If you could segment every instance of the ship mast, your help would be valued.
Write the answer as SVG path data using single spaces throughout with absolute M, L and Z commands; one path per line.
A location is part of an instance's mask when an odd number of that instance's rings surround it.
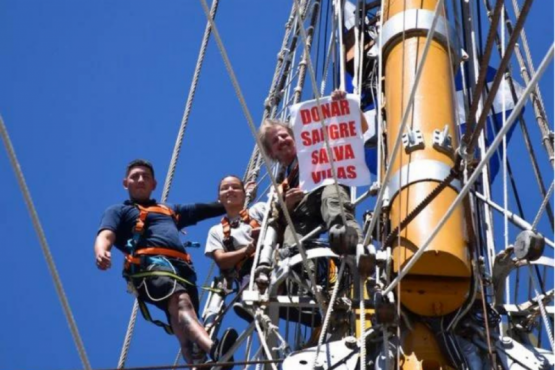
M 384 81 L 387 154 L 384 159 L 388 169 L 386 196 L 384 200 L 391 231 L 386 238 L 386 244 L 391 244 L 395 273 L 407 268 L 407 263 L 423 245 L 457 195 L 460 185 L 455 175 L 457 170 L 454 150 L 458 145 L 452 77 L 457 50 L 443 8 L 437 0 L 421 1 L 404 1 L 388 0 L 384 6 L 382 55 L 384 66 Z M 462 205 L 455 210 L 450 218 L 396 287 L 397 298 L 403 306 L 416 315 L 428 317 L 440 317 L 459 309 L 469 294 L 472 273 L 465 231 L 464 211 Z M 419 361 L 433 361 L 439 364 L 446 363 L 430 331 L 420 324 L 402 344 L 407 361 L 402 369 L 413 369 Z M 434 31 L 428 51 L 425 56 L 427 35 Z M 403 146 L 395 144 L 400 135 Z M 436 7 L 439 13 L 435 19 Z M 435 30 L 431 30 L 435 21 Z

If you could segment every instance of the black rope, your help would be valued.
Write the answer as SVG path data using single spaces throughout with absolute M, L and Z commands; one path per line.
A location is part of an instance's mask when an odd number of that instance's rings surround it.
M 523 209 L 522 205 L 518 191 L 516 187 L 516 183 L 514 178 L 511 164 L 508 158 L 508 152 L 507 155 L 507 172 L 509 176 L 511 187 L 513 191 L 513 195 L 517 204 L 518 211 L 521 218 L 525 218 Z M 494 111 L 493 106 L 490 108 L 491 112 L 491 122 L 493 125 L 493 129 L 495 130 L 495 134 L 500 131 L 501 128 L 497 118 Z M 498 147 L 496 151 L 497 156 L 500 164 L 502 163 L 502 152 L 501 154 L 502 147 Z M 489 89 L 486 84 L 486 91 L 489 95 L 490 92 Z M 490 179 L 490 182 L 493 182 L 493 179 Z
M 421 212 L 451 183 L 451 181 L 458 177 L 459 173 L 455 170 L 451 168 L 449 175 L 430 192 L 421 203 L 420 203 L 413 209 L 387 237 L 384 245 L 390 245 L 402 230 Z
M 226 362 L 207 362 L 203 364 L 194 364 L 172 365 L 147 366 L 139 367 L 126 367 L 125 370 L 154 370 L 175 369 L 198 368 L 202 368 L 223 367 L 237 365 L 246 365 L 265 364 L 280 363 L 284 361 L 280 359 L 281 360 L 258 360 L 248 361 Z M 106 368 L 104 369 L 96 369 L 99 370 L 119 370 L 115 368 Z

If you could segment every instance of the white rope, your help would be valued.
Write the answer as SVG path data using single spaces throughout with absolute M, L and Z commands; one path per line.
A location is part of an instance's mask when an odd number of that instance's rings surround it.
M 361 76 L 361 71 L 359 71 L 359 64 L 362 65 L 361 61 L 360 48 L 361 37 L 360 32 L 360 12 L 358 11 L 359 7 L 359 2 L 357 2 L 355 6 L 356 6 L 355 15 L 355 23 L 353 27 L 353 31 L 355 38 L 355 42 L 353 48 L 354 52 L 353 59 L 353 67 L 354 75 L 353 77 L 354 93 L 360 95 L 362 90 L 360 85 L 359 80 Z
M 210 17 L 206 0 L 200 0 L 206 16 L 210 23 L 219 50 L 221 54 L 228 73 L 240 104 L 249 126 L 259 148 L 264 148 L 259 138 L 251 115 L 244 98 L 230 61 L 214 21 Z M 291 218 L 281 194 L 276 193 L 278 201 L 282 209 L 288 225 L 291 228 L 293 236 L 299 248 L 304 267 L 308 274 L 312 284 L 313 292 L 320 306 L 321 311 L 325 307 L 323 298 L 321 293 L 318 289 L 314 275 L 308 267 L 308 262 L 305 249 L 300 243 Z M 271 173 L 271 163 L 267 155 L 264 150 L 260 150 L 266 166 L 267 171 Z M 270 178 L 276 190 L 278 185 L 274 176 L 270 173 Z
M 346 258 L 342 258 L 340 267 L 336 282 L 333 289 L 329 305 L 326 311 L 326 315 L 322 324 L 321 331 L 315 353 L 314 360 L 312 367 L 313 370 L 315 369 L 320 351 L 320 349 L 324 342 L 329 324 L 339 289 L 342 276 L 344 271 Z
M 425 45 L 419 65 L 411 89 L 406 108 L 402 117 L 399 132 L 403 132 L 407 124 L 414 100 L 416 92 L 424 67 L 424 62 L 427 56 L 436 28 L 440 14 L 439 13 L 440 6 L 443 2 L 443 0 L 439 0 L 436 5 L 433 21 L 427 37 Z M 367 245 L 381 213 L 381 206 L 386 187 L 381 185 L 377 198 L 373 214 L 372 220 L 364 239 L 363 245 Z M 398 135 L 392 151 L 389 163 L 393 163 L 395 160 L 400 146 L 402 135 Z M 389 165 L 384 176 L 384 181 L 388 179 L 391 173 L 393 166 Z
M 459 193 L 440 221 L 427 239 L 399 273 L 398 275 L 384 291 L 383 296 L 392 291 L 402 278 L 404 277 L 425 251 L 431 242 L 455 209 L 468 193 L 471 187 L 480 175 L 482 170 L 487 164 L 499 145 L 503 138 L 519 116 L 521 110 L 524 105 L 526 100 L 553 57 L 554 51 L 553 43 L 536 73 L 529 84 L 524 91 L 521 97 L 515 106 L 512 113 L 507 121 L 507 125 L 502 128 L 491 144 L 483 159 L 480 162 L 470 177 L 468 181 Z
M 364 333 L 366 326 L 366 320 L 365 297 L 365 282 L 361 276 L 359 281 L 360 301 L 359 305 L 360 317 L 359 316 L 360 324 L 360 333 Z M 366 341 L 362 340 L 360 344 L 360 370 L 366 370 L 367 361 L 366 358 L 367 353 L 366 346 Z
M 211 32 L 210 24 L 207 22 L 199 53 L 197 58 L 197 62 L 189 91 L 185 109 L 171 159 L 162 195 L 162 202 L 166 202 L 169 194 L 170 187 L 171 187 L 176 166 L 179 156 L 185 132 L 188 122 L 201 71 Z M 210 17 L 215 18 L 219 0 L 213 0 L 210 12 Z
M 308 61 L 310 60 L 310 54 L 314 32 L 315 24 L 317 20 L 320 9 L 321 0 L 315 0 L 312 7 L 313 11 L 309 28 L 309 34 L 307 35 L 303 25 L 303 18 L 298 3 L 297 12 L 297 25 L 303 41 L 303 52 L 301 57 L 301 61 L 299 64 L 299 76 L 294 95 L 295 96 L 294 103 L 300 102 L 308 65 Z
M 276 59 L 278 59 L 268 94 L 268 95 L 265 101 L 265 107 L 262 119 L 263 122 L 269 115 L 270 117 L 274 106 L 277 105 L 276 91 L 278 86 L 278 80 L 284 62 L 288 60 L 290 52 L 286 47 L 294 24 L 294 18 L 295 10 L 293 5 L 291 9 L 290 15 L 285 27 L 285 33 L 280 50 Z M 261 163 L 261 157 L 257 146 L 255 145 L 253 149 L 247 170 L 244 176 L 245 182 L 256 180 L 259 174 Z
M 134 303 L 128 324 L 128 326 L 124 340 L 121 353 L 120 352 L 120 357 L 118 361 L 117 369 L 122 369 L 125 367 L 125 363 L 127 358 L 130 345 L 136 322 L 139 306 L 137 298 Z
M 549 340 L 552 352 L 554 349 L 554 340 L 553 333 L 551 329 L 550 321 L 549 320 L 543 303 L 542 296 L 538 288 L 538 281 L 537 283 L 534 269 L 528 261 L 529 272 L 533 283 L 534 289 L 536 296 L 536 300 L 540 309 L 541 314 Z
M 339 55 L 340 73 L 340 89 L 344 92 L 346 88 L 345 77 L 345 55 L 343 41 L 343 20 L 344 0 L 335 0 L 334 5 L 336 11 L 336 15 L 338 19 L 338 29 L 337 29 L 339 41 Z M 318 113 L 321 114 L 321 112 Z
M 486 243 L 487 261 L 488 270 L 490 274 L 492 273 L 495 256 L 495 245 L 493 228 L 494 228 L 492 211 L 486 202 L 484 205 L 484 216 Z M 471 10 L 470 15 L 470 20 L 472 27 L 472 34 L 473 36 L 472 49 L 474 72 L 474 91 L 480 74 L 480 63 L 478 60 L 478 50 L 475 39 L 476 19 L 476 13 L 474 12 L 473 3 L 470 1 L 470 6 Z M 481 172 L 482 180 L 482 185 L 484 189 L 484 194 L 491 200 L 491 192 L 490 169 L 489 163 L 485 166 L 485 170 Z M 486 151 L 485 135 L 480 135 L 478 144 L 481 157 Z M 485 98 L 485 89 L 483 95 L 478 98 L 479 100 L 478 109 L 476 112 L 476 118 L 478 119 L 483 111 L 483 98 Z M 490 94 L 495 94 L 496 92 L 490 90 Z M 467 123 L 466 130 L 471 129 Z M 480 22 L 479 18 L 476 22 Z
M 381 51 L 381 45 L 383 45 L 383 32 L 381 32 L 383 25 L 385 1 L 381 1 L 380 18 L 377 24 L 380 30 L 379 35 L 379 43 L 380 51 L 378 55 L 377 101 L 375 108 L 378 119 L 377 136 L 377 171 L 376 178 L 377 184 L 382 184 L 382 176 L 383 150 L 384 141 L 383 132 L 383 117 L 381 108 L 383 103 L 382 99 L 383 89 L 382 79 L 383 75 L 383 54 Z M 373 227 L 369 226 L 367 233 L 364 237 L 363 245 L 365 246 L 369 243 L 373 231 Z M 375 205 L 374 212 L 379 211 L 378 212 L 380 215 L 382 205 L 381 198 L 379 198 Z M 377 235 L 381 235 L 380 224 L 378 225 Z M 372 215 L 373 218 L 378 216 L 374 213 Z
M 335 50 L 335 48 L 336 42 L 335 44 L 334 39 L 335 31 L 337 26 L 336 25 L 335 17 L 332 17 L 332 33 L 331 31 L 332 38 L 331 36 L 329 42 L 328 51 L 326 57 L 322 78 L 320 90 L 320 95 L 324 95 L 327 79 L 329 68 L 330 63 L 332 59 L 332 56 Z
M 303 57 L 306 61 L 311 79 L 313 92 L 317 107 L 321 125 L 323 129 L 324 139 L 327 155 L 330 160 L 330 164 L 334 181 L 334 185 L 337 196 L 338 195 L 340 207 L 340 213 L 343 225 L 347 226 L 347 221 L 344 209 L 344 203 L 340 196 L 337 173 L 335 166 L 335 162 L 329 141 L 329 135 L 324 122 L 324 117 L 320 100 L 315 74 L 311 60 L 309 46 L 304 28 L 300 16 L 299 11 L 297 14 L 297 20 L 303 41 L 305 50 Z M 299 0 L 295 0 L 298 4 Z M 344 86 L 342 90 L 344 91 Z
M 504 208 L 508 209 L 508 186 L 507 151 L 507 138 L 503 137 L 503 156 L 502 160 L 503 166 L 503 196 Z M 501 59 L 505 54 L 505 12 L 501 10 Z M 504 214 L 504 242 L 505 246 L 509 246 L 509 237 L 508 216 Z M 508 305 L 510 302 L 510 276 L 507 276 L 505 283 L 506 284 L 505 291 L 506 295 L 505 300 Z M 506 126 L 506 100 L 503 96 L 502 105 L 502 125 Z M 506 88 L 506 79 L 503 79 L 501 87 L 504 92 Z
M 256 329 L 259 335 L 259 340 L 264 350 L 266 356 L 268 360 L 273 360 L 270 350 L 266 341 L 266 337 L 263 332 L 258 321 L 259 320 L 254 320 L 254 323 L 256 327 Z M 275 364 L 276 363 L 271 363 L 273 370 L 278 370 Z
M 75 344 L 77 348 L 83 367 L 87 370 L 92 369 L 89 361 L 72 312 L 61 281 L 43 229 L 38 214 L 36 210 L 19 163 L 2 117 L 0 115 L 0 132 L 21 191 L 30 214 L 33 225 L 39 239 L 40 245 L 46 260 L 49 271 L 52 277 L 57 294 L 61 304 Z
M 485 198 L 485 196 L 475 191 L 472 191 L 473 195 L 474 195 L 480 200 L 488 203 L 491 207 L 499 212 L 507 215 L 512 224 L 518 227 L 522 230 L 532 230 L 532 225 L 517 215 L 513 213 L 492 201 Z M 551 247 L 555 249 L 555 244 L 550 240 L 544 236 L 543 239 L 546 244 Z
M 163 190 L 161 201 L 166 202 L 168 197 L 180 152 L 191 109 L 199 78 L 203 62 L 211 31 L 209 22 L 207 23 L 196 65 L 187 100 L 185 109 L 170 162 Z M 133 307 L 124 342 L 118 363 L 118 369 L 124 368 L 133 334 L 139 305 L 136 299 Z M 216 12 L 219 0 L 213 0 L 210 16 L 213 18 Z
M 542 202 L 534 220 L 532 226 L 532 230 L 536 230 L 538 224 L 545 208 L 549 201 L 554 188 L 554 183 L 552 182 L 550 187 Z
M 535 70 L 528 42 L 526 33 L 524 28 L 521 29 L 520 36 L 525 54 L 529 73 L 534 74 Z M 539 85 L 538 85 L 535 90 L 533 94 L 537 98 L 543 122 L 542 123 L 545 129 L 545 130 L 549 130 L 549 126 L 541 92 Z M 520 11 L 518 3 L 516 0 L 512 1 L 514 11 L 517 18 L 520 16 Z M 553 151 L 552 144 L 551 143 L 551 148 Z

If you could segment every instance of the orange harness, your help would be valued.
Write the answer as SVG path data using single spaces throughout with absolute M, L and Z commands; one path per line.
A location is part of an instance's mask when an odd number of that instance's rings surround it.
M 253 237 L 255 244 L 258 238 L 260 230 L 260 223 L 255 219 L 251 218 L 249 213 L 247 209 L 244 209 L 239 213 L 240 217 L 240 222 L 246 223 L 252 227 L 252 232 L 251 236 Z M 232 247 L 233 243 L 231 236 L 231 225 L 228 217 L 223 217 L 221 221 L 223 232 L 224 239 L 223 240 L 224 245 L 228 251 Z M 240 270 L 244 262 L 243 260 L 236 265 L 237 270 Z M 252 258 L 255 252 L 253 251 L 251 255 L 247 258 Z
M 152 247 L 137 249 L 137 244 L 142 234 L 144 233 L 146 220 L 149 213 L 156 213 L 166 215 L 171 217 L 177 225 L 179 218 L 172 209 L 162 204 L 155 205 L 146 207 L 136 204 L 136 206 L 139 210 L 139 216 L 133 231 L 133 237 L 130 241 L 132 253 L 124 255 L 126 261 L 124 266 L 126 270 L 133 264 L 137 265 L 140 264 L 140 255 L 160 255 L 180 259 L 188 263 L 191 263 L 191 258 L 188 253 L 162 247 Z
M 299 171 L 299 167 L 298 162 L 297 162 L 287 177 L 282 181 L 280 185 L 278 185 L 278 191 L 283 195 L 281 196 L 285 196 L 285 193 L 291 188 L 290 184 L 294 181 L 293 180 L 297 175 Z

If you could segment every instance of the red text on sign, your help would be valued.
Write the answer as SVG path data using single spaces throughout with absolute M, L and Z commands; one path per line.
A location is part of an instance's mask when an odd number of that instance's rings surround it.
M 349 144 L 333 147 L 332 146 L 331 150 L 333 157 L 333 161 L 337 162 L 345 160 L 354 159 L 355 158 L 354 151 L 350 143 Z M 326 164 L 330 162 L 326 148 L 321 148 L 314 151 L 311 155 L 313 165 L 320 164 Z
M 343 138 L 352 137 L 356 137 L 357 135 L 355 121 L 350 121 L 348 122 L 342 122 L 337 124 L 333 124 L 326 126 L 326 130 L 328 134 L 328 138 L 331 140 L 335 140 Z M 311 130 L 301 132 L 301 139 L 304 146 L 308 146 L 312 145 L 317 144 L 325 140 L 324 131 L 321 127 L 317 129 Z
M 357 177 L 356 166 L 350 165 L 345 167 L 341 166 L 336 168 L 337 174 L 338 179 L 354 179 Z M 330 169 L 319 171 L 315 171 L 311 173 L 312 179 L 314 183 L 318 183 L 328 178 L 332 178 L 333 174 L 331 168 Z
M 341 116 L 350 114 L 349 104 L 347 100 L 341 100 L 337 101 L 333 101 L 328 103 L 321 104 L 323 118 L 320 118 L 319 110 L 317 106 L 307 109 L 300 110 L 301 119 L 303 124 L 309 124 L 313 122 L 317 122 L 327 118 Z

